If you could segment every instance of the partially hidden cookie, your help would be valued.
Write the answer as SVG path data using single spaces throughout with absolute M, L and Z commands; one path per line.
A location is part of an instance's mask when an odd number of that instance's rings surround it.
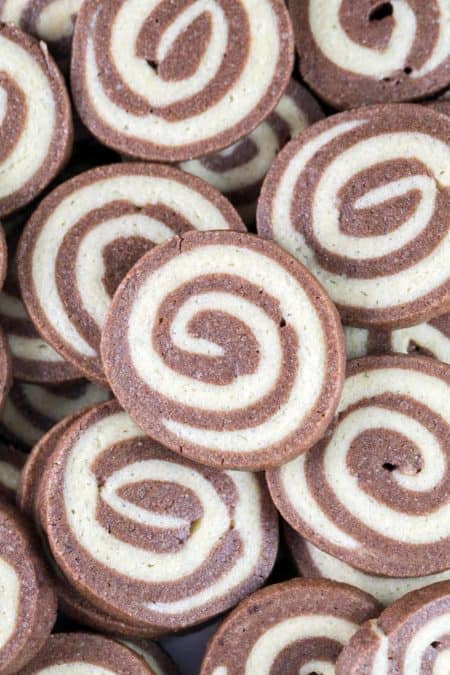
M 132 269 L 114 296 L 102 336 L 102 358 L 108 380 L 119 401 L 145 432 L 174 451 L 199 462 L 219 467 L 253 470 L 279 465 L 306 450 L 322 436 L 333 417 L 340 395 L 344 370 L 340 325 L 334 306 L 305 268 L 279 248 L 252 235 L 233 232 L 191 233 L 169 241 L 150 252 Z
M 56 618 L 56 597 L 49 577 L 40 556 L 39 550 L 31 532 L 16 509 L 0 500 L 0 672 L 4 675 L 14 675 L 40 650 L 49 636 Z
M 12 361 L 10 352 L 5 335 L 0 328 L 0 418 L 1 416 L 1 410 L 5 408 L 6 398 L 12 383 Z
M 262 584 L 272 569 L 278 546 L 278 526 L 277 517 L 261 476 L 245 472 L 221 472 L 194 464 L 170 452 L 146 436 L 113 400 L 89 411 L 75 422 L 61 439 L 43 479 L 40 494 L 40 512 L 41 522 L 57 565 L 72 585 L 95 605 L 117 619 L 146 626 L 156 632 L 172 632 L 203 622 L 231 607 Z
M 286 521 L 308 540 L 326 552 L 370 574 L 397 577 L 413 577 L 424 576 L 450 569 L 450 368 L 430 358 L 394 355 L 349 360 L 347 377 L 336 420 L 323 440 L 307 453 L 266 475 L 273 500 Z
M 254 225 L 256 220 L 256 206 L 263 180 L 273 161 L 280 150 L 288 141 L 310 125 L 323 117 L 320 107 L 311 94 L 294 80 L 292 80 L 273 113 L 250 134 L 239 140 L 233 145 L 219 152 L 194 160 L 189 160 L 180 164 L 182 169 L 203 179 L 220 191 L 232 202 L 248 225 Z
M 380 608 L 374 598 L 356 588 L 326 580 L 310 580 L 297 579 L 270 586 L 250 596 L 235 609 L 223 622 L 209 644 L 199 675 L 235 675 L 265 673 L 272 675 L 305 675 L 315 673 L 334 673 L 334 665 L 341 650 L 363 622 L 379 614 Z
M 0 441 L 0 496 L 14 503 L 19 482 L 21 470 L 26 460 L 26 455 L 9 444 Z
M 157 643 L 145 640 L 131 642 L 127 641 L 122 641 L 125 645 L 140 655 L 152 670 L 155 675 L 178 675 L 178 671 L 169 656 L 159 647 Z
M 52 386 L 47 386 L 23 382 L 16 380 L 8 394 L 2 411 L 0 415 L 0 434 L 21 447 L 30 448 L 55 424 L 65 417 L 94 404 L 108 400 L 111 396 L 110 392 L 92 383 L 82 380 L 76 382 Z
M 69 157 L 71 151 L 73 130 L 70 103 L 62 76 L 44 44 L 40 44 L 13 25 L 0 24 L 0 102 L 2 141 L 0 157 L 0 170 L 2 177 L 0 189 L 0 216 L 5 216 L 31 202 L 51 181 L 61 169 Z
M 418 325 L 392 331 L 372 328 L 368 329 L 345 326 L 344 331 L 346 342 L 346 349 L 348 358 L 354 358 L 372 354 L 380 354 L 390 352 L 408 354 L 419 354 L 435 358 L 450 365 L 450 314 L 445 314 L 437 318 Z
M 450 569 L 438 574 L 423 577 L 403 578 L 386 577 L 369 575 L 326 553 L 303 538 L 290 527 L 285 525 L 285 539 L 299 574 L 306 578 L 323 578 L 352 585 L 370 594 L 386 607 L 407 593 L 439 581 L 450 580 Z
M 2 288 L 6 278 L 8 262 L 8 256 L 7 247 L 4 229 L 0 225 L 0 290 Z
M 161 675 L 156 671 L 138 653 L 118 641 L 98 635 L 78 632 L 76 633 L 62 633 L 51 636 L 44 647 L 34 659 L 21 671 L 19 675 L 41 675 L 69 673 L 73 675 Z
M 385 2 L 377 0 L 287 0 L 293 24 L 302 77 L 317 94 L 336 109 L 354 108 L 373 103 L 410 101 L 427 97 L 450 84 L 450 27 L 448 2 L 444 0 L 430 0 L 426 2 L 415 0 Z
M 420 323 L 450 310 L 450 277 L 447 263 L 450 253 L 450 119 L 423 106 L 400 104 L 369 107 L 333 116 L 317 123 L 292 140 L 279 154 L 265 180 L 258 205 L 257 217 L 259 234 L 275 241 L 306 265 L 319 280 L 337 305 L 344 323 L 357 326 L 402 327 Z
M 174 235 L 180 235 L 190 229 L 245 229 L 240 217 L 225 198 L 204 182 L 177 169 L 162 165 L 151 165 L 140 163 L 120 163 L 88 171 L 62 184 L 43 200 L 27 224 L 20 241 L 17 254 L 17 268 L 23 299 L 33 321 L 43 336 L 57 351 L 90 379 L 107 385 L 99 354 L 100 336 L 106 313 L 117 286 L 131 267 L 145 252 Z
M 81 7 L 76 24 L 72 52 L 72 91 L 78 112 L 83 122 L 102 143 L 126 155 L 152 161 L 182 161 L 214 152 L 230 145 L 250 132 L 272 112 L 288 84 L 293 65 L 294 49 L 292 29 L 284 0 L 223 0 L 207 3 L 160 0 L 150 3 L 138 3 L 134 0 L 103 3 L 87 0 Z
M 450 116 L 450 90 L 443 95 L 433 101 L 427 102 L 427 105 L 436 111 L 445 115 Z
M 450 667 L 450 581 L 444 581 L 407 594 L 382 612 L 379 618 L 366 622 L 352 638 L 339 657 L 336 667 L 336 675 L 447 675 Z

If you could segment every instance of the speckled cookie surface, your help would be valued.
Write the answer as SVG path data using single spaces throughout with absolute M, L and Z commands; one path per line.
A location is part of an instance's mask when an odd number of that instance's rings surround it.
M 372 597 L 353 587 L 329 581 L 298 579 L 268 587 L 250 596 L 234 610 L 219 628 L 209 644 L 199 675 L 234 675 L 264 673 L 272 675 L 303 675 L 311 673 L 334 673 L 334 665 L 341 650 L 363 621 L 378 615 L 380 608 Z
M 447 366 L 429 358 L 398 356 L 371 357 L 350 361 L 337 419 L 323 440 L 307 453 L 277 470 L 267 473 L 268 484 L 273 499 L 283 516 L 295 530 L 324 551 L 370 574 L 400 577 L 424 576 L 450 569 L 450 473 L 448 469 L 450 449 L 450 372 Z
M 336 670 L 336 675 L 415 675 L 445 675 L 449 672 L 450 662 L 450 581 L 445 581 L 407 594 L 384 611 L 378 619 L 365 623 L 342 652 L 338 660 Z
M 450 305 L 450 280 L 447 263 L 450 252 L 450 119 L 421 105 L 401 104 L 369 107 L 333 116 L 312 126 L 287 145 L 277 157 L 263 185 L 257 213 L 258 231 L 261 236 L 273 239 L 307 266 L 319 280 L 337 305 L 345 324 L 361 326 L 403 327 L 416 324 L 449 311 Z
M 115 401 L 94 408 L 76 421 L 62 438 L 43 479 L 40 495 L 41 522 L 56 562 L 70 583 L 95 604 L 114 617 L 130 623 L 138 622 L 158 631 L 175 631 L 204 621 L 232 606 L 263 583 L 273 567 L 278 545 L 278 526 L 276 514 L 261 477 L 245 472 L 221 472 L 187 462 L 146 437 Z
M 70 155 L 72 140 L 72 123 L 69 99 L 62 77 L 55 63 L 48 53 L 46 46 L 37 42 L 14 26 L 0 24 L 0 65 L 1 69 L 0 86 L 0 127 L 3 139 L 0 156 L 0 169 L 2 176 L 0 192 L 0 216 L 6 215 L 29 203 L 45 188 L 61 169 Z
M 33 536 L 16 509 L 0 500 L 0 672 L 4 675 L 13 675 L 39 651 L 51 632 L 56 616 L 56 597 L 46 570 L 40 558 L 40 554 Z
M 20 474 L 26 459 L 26 455 L 9 444 L 0 440 L 0 496 L 13 503 L 15 502 L 16 492 L 19 484 Z
M 293 23 L 302 76 L 312 89 L 336 109 L 354 108 L 373 103 L 408 101 L 427 97 L 450 84 L 450 10 L 447 0 L 405 0 L 389 2 L 378 0 L 289 0 L 288 4 Z
M 154 246 L 175 235 L 180 235 L 190 229 L 227 229 L 246 230 L 241 219 L 225 198 L 204 182 L 177 169 L 166 166 L 137 163 L 125 163 L 101 167 L 82 174 L 58 187 L 42 202 L 29 221 L 22 235 L 17 254 L 17 269 L 24 302 L 36 326 L 52 346 L 90 379 L 107 386 L 99 355 L 100 334 L 111 299 L 122 278 L 139 258 Z
M 303 266 L 279 248 L 252 235 L 230 232 L 191 233 L 157 247 L 136 265 L 122 283 L 113 299 L 102 336 L 102 358 L 110 385 L 122 405 L 147 433 L 171 449 L 199 462 L 219 467 L 254 470 L 278 465 L 303 452 L 322 436 L 334 413 L 341 390 L 344 365 L 342 356 L 341 329 L 335 309 L 321 288 Z
M 293 64 L 294 52 L 292 26 L 283 0 L 212 0 L 208 2 L 175 2 L 165 0 L 143 3 L 138 0 L 116 0 L 106 3 L 89 0 L 84 2 L 79 13 L 74 35 L 72 65 L 72 88 L 76 106 L 84 123 L 101 142 L 127 155 L 151 161 L 179 161 L 208 154 L 228 146 L 253 130 L 275 107 L 288 84 Z

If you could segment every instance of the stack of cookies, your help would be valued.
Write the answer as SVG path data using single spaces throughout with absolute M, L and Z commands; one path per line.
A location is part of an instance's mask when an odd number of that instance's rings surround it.
M 407 675 L 450 674 L 450 11 L 449 0 L 87 0 L 0 0 L 0 671 L 0 675 Z M 208 646 L 193 632 L 214 621 Z

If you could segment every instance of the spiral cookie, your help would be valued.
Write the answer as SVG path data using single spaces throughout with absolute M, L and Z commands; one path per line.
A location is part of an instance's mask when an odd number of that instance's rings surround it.
M 0 158 L 0 170 L 2 177 L 0 188 L 0 216 L 7 215 L 32 201 L 56 175 L 69 157 L 72 141 L 72 124 L 69 100 L 62 76 L 43 44 L 39 44 L 14 26 L 0 24 L 0 128 L 2 132 L 2 140 Z
M 280 149 L 292 138 L 308 126 L 324 116 L 315 100 L 307 90 L 292 79 L 275 111 L 250 134 L 224 150 L 202 158 L 181 163 L 182 169 L 203 179 L 221 191 L 235 206 L 247 224 L 254 224 L 256 217 L 256 206 L 263 179 Z
M 0 672 L 4 675 L 12 675 L 37 653 L 49 636 L 56 617 L 56 598 L 46 571 L 42 563 L 34 540 L 21 518 L 18 511 L 0 500 Z
M 0 441 L 0 496 L 7 499 L 13 503 L 15 500 L 16 492 L 19 482 L 21 470 L 25 462 L 26 455 L 10 445 Z
M 148 434 L 173 450 L 202 463 L 220 467 L 254 470 L 279 464 L 307 449 L 324 433 L 334 414 L 341 390 L 343 371 L 341 329 L 334 307 L 320 287 L 302 266 L 276 246 L 250 235 L 233 232 L 190 233 L 167 242 L 148 254 L 133 268 L 116 293 L 102 334 L 102 358 L 109 382 L 121 404 Z
M 447 675 L 450 667 L 450 581 L 445 581 L 407 594 L 384 611 L 377 620 L 367 621 L 352 638 L 339 657 L 336 668 L 337 675 L 411 675 Z
M 103 402 L 111 397 L 110 392 L 91 383 L 84 381 L 55 386 L 44 386 L 22 382 L 16 380 L 7 397 L 0 418 L 0 433 L 8 439 L 22 447 L 30 448 L 56 423 L 65 417 L 96 403 Z
M 85 633 L 61 633 L 50 637 L 45 646 L 34 659 L 21 671 L 21 675 L 57 675 L 65 673 L 72 675 L 159 675 L 158 671 L 151 668 L 141 656 L 127 646 L 109 638 L 97 635 Z
M 450 364 L 450 314 L 445 314 L 426 323 L 392 331 L 377 329 L 364 329 L 346 326 L 344 329 L 348 359 L 372 354 L 391 352 L 407 354 L 416 353 L 436 358 L 445 363 Z
M 268 587 L 252 595 L 237 607 L 223 623 L 209 644 L 199 675 L 252 675 L 257 673 L 275 675 L 306 675 L 313 672 L 334 673 L 334 664 L 341 649 L 358 629 L 359 624 L 379 614 L 379 606 L 375 600 L 358 589 L 329 581 L 297 579 Z
M 389 605 L 407 593 L 439 581 L 450 580 L 450 569 L 441 573 L 424 577 L 406 578 L 381 577 L 366 574 L 352 567 L 346 563 L 322 551 L 304 539 L 288 526 L 285 527 L 285 538 L 298 572 L 305 578 L 324 578 L 352 585 L 370 594 L 384 605 Z
M 423 576 L 450 569 L 450 372 L 448 366 L 424 357 L 380 356 L 350 361 L 337 421 L 324 440 L 306 454 L 267 475 L 270 492 L 279 510 L 292 527 L 315 545 L 353 566 L 375 575 L 406 577 Z
M 98 352 L 102 325 L 114 291 L 131 266 L 150 248 L 176 234 L 182 234 L 189 229 L 245 229 L 238 215 L 227 201 L 211 187 L 196 178 L 168 166 L 130 163 L 102 167 L 86 172 L 56 188 L 40 205 L 29 221 L 22 236 L 17 255 L 19 279 L 25 304 L 37 328 L 54 348 L 89 378 L 106 385 L 106 381 Z
M 101 142 L 127 155 L 149 160 L 174 162 L 205 155 L 228 146 L 253 130 L 275 107 L 288 84 L 293 65 L 294 51 L 292 30 L 287 10 L 282 0 L 184 0 L 175 3 L 170 0 L 154 0 L 144 3 L 139 0 L 119 0 L 107 3 L 86 0 L 79 13 L 73 41 L 72 88 L 77 109 L 84 123 Z
M 388 2 L 376 0 L 289 0 L 288 4 L 293 22 L 302 77 L 321 97 L 337 109 L 353 108 L 372 103 L 416 100 L 427 96 L 448 86 L 450 79 L 450 8 L 447 0 L 392 0 Z
M 450 310 L 450 281 L 447 262 L 450 256 L 450 119 L 425 107 L 404 104 L 373 107 L 333 116 L 314 125 L 288 144 L 275 161 L 265 181 L 258 206 L 258 231 L 262 236 L 273 239 L 304 263 L 321 282 L 337 305 L 345 323 L 361 326 L 403 327 L 424 321 Z

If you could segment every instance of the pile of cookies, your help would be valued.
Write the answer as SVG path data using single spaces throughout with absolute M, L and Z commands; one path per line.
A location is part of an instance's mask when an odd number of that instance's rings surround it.
M 0 674 L 175 675 L 178 670 L 157 642 L 173 635 L 172 645 L 209 620 L 220 622 L 203 656 L 199 675 L 448 675 L 450 668 L 450 9 L 449 0 L 167 0 L 0 0 L 0 403 Z

